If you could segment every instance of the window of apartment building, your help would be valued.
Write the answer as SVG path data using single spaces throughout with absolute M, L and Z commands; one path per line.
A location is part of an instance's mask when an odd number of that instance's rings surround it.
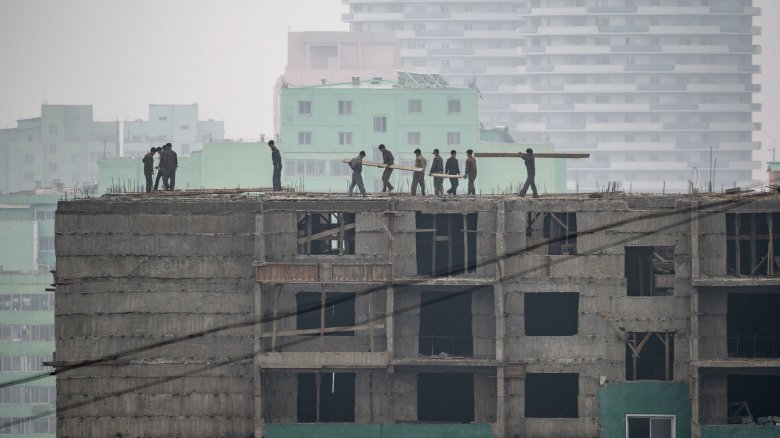
M 570 336 L 578 334 L 579 310 L 579 293 L 566 292 L 564 293 L 524 293 L 524 308 L 525 336 Z
M 39 238 L 39 250 L 42 251 L 54 251 L 55 249 L 55 240 L 54 236 L 45 236 Z
M 0 417 L 0 424 L 8 425 L 0 429 L 0 434 L 14 434 L 23 435 L 32 433 L 35 434 L 52 434 L 56 433 L 56 416 L 52 415 L 46 417 L 31 419 L 28 417 Z M 46 406 L 46 410 L 50 410 L 50 406 Z M 35 413 L 38 411 L 32 411 Z
M 298 254 L 315 255 L 355 255 L 355 214 L 342 212 L 299 212 L 298 217 L 297 229 L 298 243 Z
M 528 237 L 527 248 L 536 253 L 551 255 L 573 255 L 577 254 L 577 228 L 576 213 L 556 212 L 551 213 L 535 212 L 527 212 L 526 236 Z
M 353 336 L 355 323 L 355 293 L 323 292 L 298 292 L 296 296 L 297 309 L 296 313 L 298 334 L 310 336 Z
M 780 306 L 780 296 L 773 293 L 729 293 L 727 299 L 727 340 L 729 357 L 756 358 L 780 358 Z
M 422 356 L 436 356 L 443 353 L 453 356 L 468 357 L 473 354 L 472 323 L 472 294 L 470 290 L 452 288 L 445 290 L 421 291 L 420 296 L 419 353 Z
M 43 365 L 43 362 L 51 361 L 51 356 L 33 355 L 27 356 L 4 356 L 0 357 L 0 372 L 19 372 L 42 371 L 50 371 L 51 368 Z
M 54 310 L 54 293 L 46 293 L 44 294 L 0 294 L 0 311 L 17 310 Z
M 407 141 L 408 145 L 412 146 L 416 146 L 421 144 L 421 133 L 419 132 L 408 132 L 407 135 Z
M 527 373 L 525 379 L 525 416 L 531 418 L 578 418 L 579 375 L 575 373 Z
M 448 113 L 460 113 L 461 111 L 461 100 L 459 99 L 449 99 L 448 102 Z
M 310 101 L 298 101 L 298 113 L 301 115 L 311 115 L 312 111 L 312 102 Z
M 312 140 L 312 133 L 310 132 L 299 132 L 298 135 L 298 144 L 301 145 L 310 145 Z
M 57 149 L 57 145 L 55 144 L 49 144 L 48 147 L 48 152 L 51 153 L 56 153 Z
M 754 419 L 775 415 L 780 404 L 780 375 L 768 373 L 755 375 L 745 375 L 731 374 L 727 376 L 727 397 L 729 413 L 727 422 L 730 424 L 742 422 L 740 417 L 747 415 Z
M 628 414 L 626 417 L 626 438 L 675 438 L 675 424 L 676 418 L 672 415 L 657 415 L 635 414 Z
M 411 113 L 421 113 L 422 111 L 422 101 L 419 99 L 412 99 L 408 100 L 408 112 Z
M 14 386 L 0 389 L 0 403 L 56 403 L 56 388 L 52 386 L 51 387 L 23 386 Z
M 36 213 L 36 220 L 40 221 L 43 220 L 54 220 L 55 215 L 55 211 L 47 210 L 37 210 Z
M 416 251 L 417 271 L 418 275 L 427 275 L 442 276 L 453 275 L 476 271 L 477 213 L 454 214 L 440 213 L 428 213 L 416 212 Z
M 189 125 L 181 125 L 180 128 L 180 130 L 188 130 L 190 129 Z
M 373 119 L 373 128 L 374 132 L 386 132 L 387 130 L 387 117 L 385 116 L 374 116 Z
M 345 101 L 342 100 L 338 101 L 338 113 L 341 115 L 348 115 L 352 114 L 352 101 Z
M 18 341 L 54 341 L 54 324 L 0 324 L 0 340 L 17 342 Z
M 166 121 L 168 120 L 167 116 L 158 116 L 158 121 Z
M 340 160 L 330 160 L 330 177 L 343 176 L 351 176 L 352 172 L 351 168 L 347 164 Z
M 317 373 L 298 373 L 297 378 L 297 423 L 342 422 L 355 422 L 355 373 L 315 372 Z
M 461 133 L 459 132 L 447 132 L 447 145 L 450 146 L 459 146 L 461 143 Z
M 657 247 L 643 246 L 641 247 L 625 247 L 624 271 L 627 284 L 627 296 L 664 296 L 673 295 L 675 274 L 674 257 L 674 247 Z
M 290 177 L 299 176 L 305 176 L 309 177 L 324 176 L 325 172 L 325 161 L 321 160 L 285 160 L 284 165 L 285 175 Z
M 338 133 L 339 139 L 339 145 L 352 145 L 353 143 L 353 133 L 351 132 L 340 132 Z
M 32 154 L 24 154 L 24 159 L 26 164 L 32 164 L 34 161 L 34 155 Z
M 474 397 L 474 378 L 472 373 L 418 373 L 417 378 L 417 421 L 457 423 L 471 423 L 475 420 Z
M 739 276 L 777 276 L 780 272 L 780 213 L 726 213 L 727 248 L 727 269 L 728 275 Z
M 669 381 L 673 380 L 674 350 L 674 332 L 626 332 L 626 381 L 647 380 L 654 380 Z
M 50 124 L 49 127 L 49 134 L 56 135 L 58 132 L 58 126 L 55 124 Z

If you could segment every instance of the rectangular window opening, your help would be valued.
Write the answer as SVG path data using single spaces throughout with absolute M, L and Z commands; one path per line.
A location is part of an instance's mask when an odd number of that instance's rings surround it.
M 626 381 L 648 380 L 673 381 L 674 351 L 674 332 L 627 332 L 625 361 L 626 367 Z
M 525 380 L 525 416 L 531 418 L 578 418 L 579 377 L 578 373 L 527 373 Z
M 420 373 L 417 377 L 417 411 L 418 421 L 457 423 L 470 423 L 475 420 L 474 397 L 474 381 L 473 374 L 467 373 Z
M 374 132 L 387 132 L 387 117 L 385 116 L 374 116 L 373 119 L 373 127 Z
M 470 357 L 473 353 L 472 324 L 472 292 L 468 289 L 464 290 L 452 288 L 447 290 L 423 291 L 420 296 L 419 355 L 424 356 L 437 356 L 443 354 L 460 357 Z
M 476 272 L 476 250 L 478 213 L 453 214 L 447 213 L 438 214 L 434 213 L 429 214 L 416 212 L 416 251 L 417 271 L 418 275 L 445 276 Z
M 675 416 L 661 415 L 636 415 L 630 414 L 626 416 L 626 438 L 675 438 Z
M 757 358 L 780 358 L 780 296 L 776 294 L 744 293 L 734 293 L 728 294 L 727 303 L 727 330 L 728 352 L 729 357 Z
M 674 247 L 625 247 L 625 276 L 627 283 L 627 296 L 673 296 L 675 271 L 674 260 Z
M 297 232 L 298 240 L 298 254 L 315 255 L 355 255 L 355 214 L 342 212 L 301 212 L 298 216 Z
M 338 110 L 340 115 L 348 115 L 352 114 L 352 101 L 339 101 L 338 104 Z
M 461 101 L 458 99 L 449 99 L 448 102 L 448 113 L 460 113 L 461 111 Z
M 727 274 L 733 276 L 777 276 L 780 272 L 780 213 L 726 213 L 727 242 Z
M 560 212 L 552 212 L 548 213 L 538 212 L 528 212 L 527 216 L 526 235 L 528 239 L 527 247 L 531 249 L 534 253 L 546 255 L 577 255 L 577 228 L 576 213 Z
M 312 107 L 312 102 L 310 101 L 298 101 L 298 113 L 301 115 L 311 115 Z
M 742 424 L 746 422 L 755 421 L 759 418 L 776 415 L 780 401 L 780 375 L 727 375 L 728 424 Z
M 578 334 L 579 306 L 579 293 L 524 293 L 524 308 L 525 336 L 570 336 Z
M 419 99 L 410 99 L 412 100 L 408 100 L 408 112 L 411 113 L 420 113 L 422 110 L 422 101 Z
M 331 292 L 298 292 L 296 296 L 296 313 L 297 319 L 296 324 L 297 334 L 307 336 L 353 336 L 355 323 L 355 293 Z
M 342 422 L 355 422 L 355 373 L 317 372 L 319 373 L 299 373 L 297 377 L 297 423 Z

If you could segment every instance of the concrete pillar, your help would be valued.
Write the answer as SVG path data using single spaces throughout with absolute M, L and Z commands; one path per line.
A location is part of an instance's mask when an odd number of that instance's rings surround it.
M 497 208 L 496 218 L 497 222 L 496 229 L 496 279 L 494 290 L 496 324 L 495 335 L 496 349 L 495 356 L 498 367 L 496 371 L 496 423 L 493 429 L 496 438 L 505 436 L 506 417 L 505 394 L 505 370 L 503 365 L 504 359 L 505 317 L 504 295 L 502 281 L 504 270 L 504 258 L 506 253 L 505 244 L 505 201 L 499 201 Z

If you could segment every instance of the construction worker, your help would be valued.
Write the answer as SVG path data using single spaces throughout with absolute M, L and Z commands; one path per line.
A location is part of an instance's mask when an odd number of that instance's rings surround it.
M 419 148 L 414 151 L 415 157 L 415 167 L 422 168 L 422 171 L 414 171 L 413 176 L 411 191 L 411 195 L 416 195 L 418 184 L 420 188 L 422 196 L 425 196 L 425 191 L 424 172 L 427 165 L 427 161 L 422 154 Z
M 150 193 L 152 188 L 152 182 L 154 170 L 154 155 L 156 151 L 156 147 L 151 147 L 150 151 L 143 157 L 142 161 L 144 165 L 144 171 L 146 186 L 145 185 L 146 193 Z
M 465 162 L 465 170 L 464 179 L 468 178 L 468 195 L 475 195 L 475 189 L 474 182 L 477 176 L 477 165 L 476 160 L 473 156 L 473 150 L 467 149 L 467 158 Z
M 381 151 L 383 162 L 386 166 L 382 176 L 382 180 L 383 186 L 382 192 L 391 192 L 394 188 L 390 182 L 390 177 L 393 171 L 391 167 L 394 163 L 394 158 L 392 153 L 388 150 L 386 148 L 384 144 L 380 144 L 377 148 Z
M 539 198 L 538 194 L 534 179 L 535 179 L 535 159 L 533 155 L 533 150 L 529 147 L 526 151 L 526 155 L 520 157 L 524 160 L 527 171 L 527 178 L 524 185 L 519 193 L 519 197 L 524 197 L 530 185 L 532 190 L 534 198 Z
M 349 189 L 349 195 L 351 196 L 356 185 L 363 197 L 367 197 L 362 177 L 362 161 L 365 156 L 366 155 L 364 151 L 360 151 L 360 153 L 349 162 L 349 165 L 352 170 L 352 180 Z
M 163 147 L 163 151 L 161 157 L 161 166 L 163 170 L 163 184 L 166 190 L 171 191 L 175 189 L 175 177 L 178 165 L 177 154 L 174 150 L 173 152 L 171 143 L 166 143 Z
M 162 154 L 163 148 L 158 146 L 155 150 L 158 156 L 158 163 L 156 167 L 155 167 L 157 170 L 157 174 L 154 185 L 154 189 L 155 191 L 159 190 L 159 186 L 162 178 L 163 176 L 162 167 L 161 169 L 160 163 L 162 159 Z
M 282 162 L 281 155 L 279 151 L 275 146 L 274 140 L 271 140 L 267 143 L 272 153 L 273 174 L 272 181 L 273 187 L 273 191 L 282 191 L 281 180 Z
M 459 165 L 458 161 L 456 157 L 457 152 L 455 150 L 451 150 L 451 157 L 447 161 L 445 167 L 445 174 L 450 175 L 460 175 Z M 457 178 L 449 178 L 451 187 L 447 192 L 452 195 L 457 195 L 457 189 L 459 184 Z
M 429 175 L 432 175 L 434 173 L 444 173 L 444 165 L 443 158 L 440 156 L 438 148 L 433 150 L 434 157 L 432 161 L 432 165 L 430 169 Z M 433 182 L 435 194 L 437 196 L 443 196 L 443 177 L 433 177 Z

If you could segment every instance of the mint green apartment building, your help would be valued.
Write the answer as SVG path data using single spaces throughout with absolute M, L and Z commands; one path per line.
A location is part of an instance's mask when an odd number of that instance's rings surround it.
M 55 268 L 54 227 L 54 218 L 57 202 L 66 195 L 62 189 L 39 189 L 0 196 L 0 297 L 0 383 L 6 383 L 52 371 L 42 363 L 51 359 L 54 348 L 54 293 L 46 290 L 54 280 L 50 271 Z M 56 430 L 56 417 L 52 414 L 55 408 L 56 394 L 54 376 L 0 388 L 0 436 L 54 437 Z

